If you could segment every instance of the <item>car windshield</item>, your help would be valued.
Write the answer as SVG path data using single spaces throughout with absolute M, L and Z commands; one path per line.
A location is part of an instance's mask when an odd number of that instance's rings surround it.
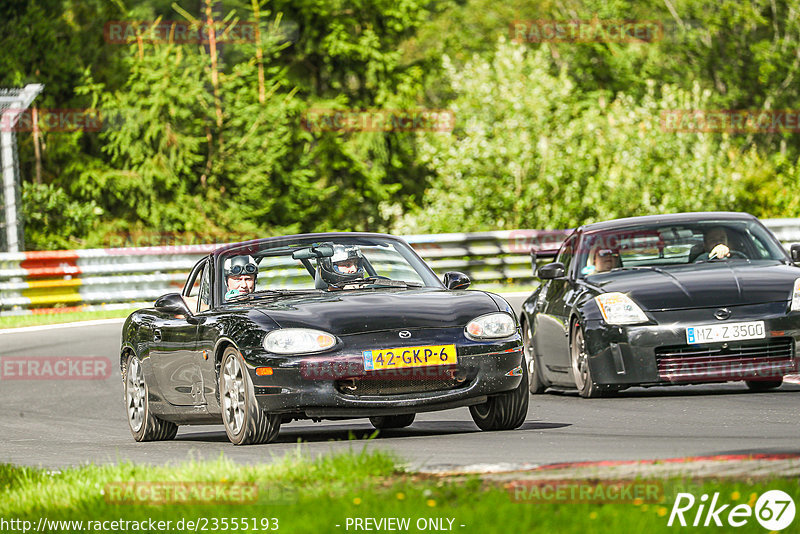
M 443 287 L 436 276 L 408 245 L 399 240 L 378 236 L 316 236 L 288 238 L 257 243 L 251 242 L 219 254 L 217 261 L 218 287 L 222 301 L 305 292 L 363 290 L 392 288 Z
M 737 261 L 748 262 L 768 260 L 785 261 L 787 257 L 779 242 L 756 220 L 714 220 L 694 221 L 683 223 L 639 225 L 617 229 L 585 233 L 577 256 L 579 277 L 583 277 L 621 269 L 655 268 L 722 261 Z

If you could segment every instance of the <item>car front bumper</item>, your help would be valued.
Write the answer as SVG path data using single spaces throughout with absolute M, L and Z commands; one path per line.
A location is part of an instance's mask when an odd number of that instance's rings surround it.
M 463 329 L 439 329 L 434 331 L 412 332 L 413 343 L 385 333 L 361 334 L 343 337 L 342 347 L 336 352 L 304 356 L 278 356 L 261 351 L 243 352 L 260 407 L 267 412 L 301 415 L 314 418 L 362 417 L 434 411 L 483 403 L 490 396 L 517 388 L 522 378 L 517 371 L 523 363 L 521 338 L 518 334 L 499 341 L 472 341 L 463 336 Z M 458 365 L 408 368 L 377 372 L 365 371 L 362 351 L 407 346 L 440 345 L 455 344 L 458 357 Z M 272 367 L 272 375 L 256 376 L 255 369 L 259 367 Z
M 777 380 L 798 370 L 796 347 L 800 337 L 800 313 L 786 313 L 786 302 L 730 307 L 731 316 L 726 323 L 764 321 L 766 338 L 760 339 L 722 342 L 693 345 L 687 344 L 686 329 L 691 326 L 724 324 L 713 316 L 718 307 L 710 308 L 650 313 L 658 324 L 618 326 L 610 325 L 600 320 L 585 321 L 585 344 L 593 380 L 601 385 L 670 385 L 749 380 Z

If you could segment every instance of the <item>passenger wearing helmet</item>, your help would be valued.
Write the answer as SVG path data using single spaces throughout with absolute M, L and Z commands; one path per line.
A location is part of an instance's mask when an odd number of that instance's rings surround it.
M 365 271 L 363 255 L 359 247 L 352 245 L 334 245 L 334 251 L 332 256 L 320 258 L 318 262 L 317 279 L 324 282 L 323 287 L 330 286 L 335 286 L 342 288 L 348 283 L 365 277 Z
M 253 258 L 247 254 L 226 259 L 224 263 L 224 271 L 226 279 L 226 285 L 227 291 L 225 295 L 225 299 L 248 294 L 254 291 L 258 271 L 258 267 Z

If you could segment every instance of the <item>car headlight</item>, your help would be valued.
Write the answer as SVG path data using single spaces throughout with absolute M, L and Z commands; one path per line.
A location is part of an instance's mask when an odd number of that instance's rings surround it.
M 790 311 L 800 311 L 800 278 L 795 280 L 791 296 L 791 304 Z
M 516 333 L 516 324 L 514 318 L 508 314 L 504 313 L 492 313 L 475 318 L 466 325 L 466 331 L 467 337 L 478 339 L 488 339 L 503 338 L 511 336 Z
M 594 298 L 606 322 L 615 325 L 644 323 L 649 321 L 649 319 L 637 304 L 625 294 L 617 292 L 612 292 L 599 295 Z
M 264 348 L 271 353 L 282 354 L 293 354 L 319 352 L 330 348 L 336 345 L 337 340 L 334 336 L 326 332 L 318 330 L 299 328 L 287 328 L 270 331 L 265 337 L 263 343 Z

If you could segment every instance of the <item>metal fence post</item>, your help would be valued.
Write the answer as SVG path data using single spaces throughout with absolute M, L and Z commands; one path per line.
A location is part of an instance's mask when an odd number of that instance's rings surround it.
M 0 165 L 2 172 L 3 220 L 1 224 L 4 228 L 0 242 L 3 249 L 8 252 L 19 252 L 23 247 L 23 238 L 19 204 L 21 196 L 21 182 L 18 163 L 16 159 L 16 144 L 15 127 L 21 115 L 44 88 L 43 84 L 30 84 L 22 89 L 0 89 Z

